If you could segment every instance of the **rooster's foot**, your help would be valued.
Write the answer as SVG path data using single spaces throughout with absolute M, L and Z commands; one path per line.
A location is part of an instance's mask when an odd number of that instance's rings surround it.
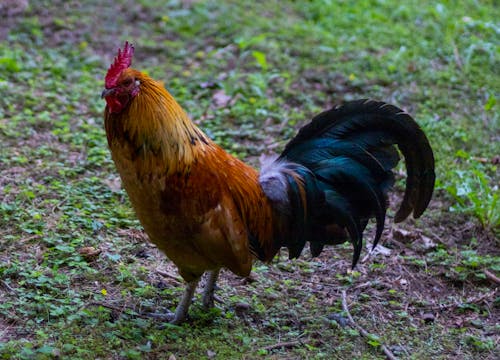
M 214 294 L 216 286 L 216 282 L 218 278 L 220 270 L 218 269 L 216 270 L 210 271 L 207 273 L 207 277 L 205 287 L 203 292 L 202 303 L 204 309 L 206 310 L 210 309 L 214 307 L 214 302 L 215 296 Z

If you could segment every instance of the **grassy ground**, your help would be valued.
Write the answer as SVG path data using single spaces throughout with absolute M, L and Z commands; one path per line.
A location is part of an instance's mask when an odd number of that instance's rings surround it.
M 0 358 L 202 359 L 251 358 L 298 359 L 382 359 L 381 344 L 385 344 L 397 357 L 412 359 L 493 359 L 499 357 L 499 240 L 500 220 L 499 179 L 500 9 L 493 1 L 308 1 L 108 1 L 33 1 L 7 0 L 0 9 Z M 395 225 L 389 219 L 380 253 L 364 259 L 354 272 L 348 272 L 352 249 L 347 245 L 329 249 L 314 260 L 306 253 L 300 260 L 288 261 L 285 252 L 271 264 L 256 263 L 252 277 L 244 280 L 224 271 L 220 283 L 218 308 L 207 315 L 195 304 L 189 322 L 177 327 L 146 315 L 174 308 L 182 291 L 175 269 L 145 238 L 118 180 L 105 141 L 100 94 L 106 69 L 124 39 L 136 44 L 135 66 L 162 80 L 209 136 L 236 155 L 257 166 L 260 153 L 280 150 L 287 139 L 313 114 L 343 100 L 368 97 L 388 101 L 408 110 L 426 130 L 436 153 L 438 183 L 433 202 L 423 218 Z M 346 323 L 342 305 L 342 291 L 355 322 L 371 334 L 367 339 Z M 392 199 L 393 210 L 400 200 L 402 181 Z

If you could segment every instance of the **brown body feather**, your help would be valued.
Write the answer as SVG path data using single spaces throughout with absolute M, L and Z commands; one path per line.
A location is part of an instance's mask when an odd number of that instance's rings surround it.
M 257 238 L 270 260 L 278 250 L 272 246 L 273 230 L 273 216 L 271 207 L 258 182 L 258 173 L 252 168 L 227 153 L 204 135 L 190 120 L 187 115 L 161 84 L 134 69 L 127 69 L 122 76 L 132 75 L 141 82 L 141 90 L 129 107 L 119 114 L 105 112 L 105 125 L 112 156 L 137 215 L 149 237 L 176 265 L 184 279 L 189 282 L 199 277 L 206 271 L 225 267 L 239 275 L 246 276 L 250 272 L 253 258 L 249 246 L 249 237 Z

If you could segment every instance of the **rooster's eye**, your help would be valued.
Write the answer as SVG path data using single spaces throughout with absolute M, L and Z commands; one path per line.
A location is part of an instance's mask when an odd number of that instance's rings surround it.
M 133 80 L 134 79 L 129 78 L 129 79 L 124 80 L 122 84 L 124 85 L 122 86 L 128 87 L 132 84 Z

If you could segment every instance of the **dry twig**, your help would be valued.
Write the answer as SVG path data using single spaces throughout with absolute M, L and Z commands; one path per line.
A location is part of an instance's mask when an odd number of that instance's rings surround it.
M 357 324 L 355 322 L 349 311 L 347 303 L 347 298 L 346 291 L 342 289 L 342 307 L 348 318 L 349 322 L 351 326 L 358 330 L 361 335 L 366 338 L 370 338 L 371 333 L 369 333 L 363 328 Z M 389 360 L 397 360 L 397 358 L 384 344 L 380 344 L 380 347 Z
M 22 243 L 27 242 L 29 241 L 37 238 L 41 236 L 37 234 L 29 236 L 19 239 L 18 242 L 18 243 Z
M 102 302 L 95 301 L 91 301 L 87 306 L 101 306 L 109 309 L 121 314 L 128 308 L 125 307 L 120 307 L 114 306 L 110 304 Z M 128 309 L 134 312 L 134 315 L 141 315 L 134 311 L 130 309 Z
M 500 278 L 495 275 L 495 274 L 490 271 L 486 269 L 483 271 L 486 277 L 491 281 L 497 284 L 500 284 Z
M 463 301 L 459 300 L 447 304 L 423 306 L 419 306 L 419 308 L 427 310 L 436 311 L 442 311 L 448 309 L 454 309 L 464 304 L 479 304 L 487 299 L 492 297 L 497 293 L 498 289 L 497 288 L 492 291 L 475 297 L 471 297 L 464 300 Z
M 129 315 L 146 319 L 156 319 L 165 320 L 165 319 L 169 320 L 170 313 L 163 314 L 155 313 L 140 313 L 129 307 L 123 306 L 124 307 L 119 307 L 103 302 L 93 301 L 85 306 L 101 306 L 107 308 L 116 312 L 120 315 L 126 311 L 129 311 L 128 315 Z
M 183 280 L 179 277 L 175 275 L 169 273 L 165 271 L 158 269 L 156 269 L 156 272 L 160 275 L 164 277 L 170 278 L 171 279 L 175 281 L 176 283 L 181 284 L 183 283 Z
M 300 282 L 303 283 L 327 287 L 338 289 L 338 284 L 336 284 L 325 282 L 315 281 L 305 277 L 301 274 L 299 273 L 296 275 L 300 276 Z M 280 279 L 287 276 L 284 272 L 276 271 L 270 268 L 267 272 L 272 275 L 276 276 Z
M 453 47 L 453 51 L 455 62 L 458 68 L 461 70 L 463 69 L 463 64 L 460 56 L 459 51 L 455 43 L 456 42 L 452 42 Z
M 17 291 L 11 287 L 8 283 L 3 280 L 0 279 L 0 282 L 8 291 L 16 293 L 15 292 Z
M 274 349 L 281 348 L 290 348 L 298 346 L 303 344 L 299 341 L 292 341 L 288 342 L 279 342 L 275 344 L 262 348 L 267 351 L 270 351 Z

